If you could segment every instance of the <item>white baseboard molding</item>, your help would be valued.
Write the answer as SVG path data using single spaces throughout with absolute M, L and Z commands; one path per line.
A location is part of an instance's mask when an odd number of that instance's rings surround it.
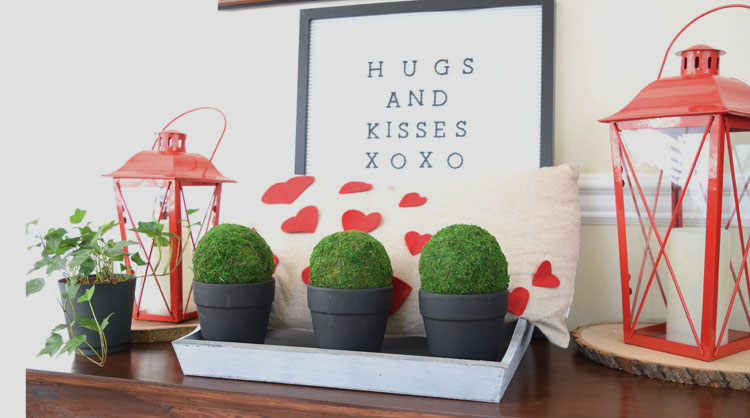
M 581 173 L 579 180 L 579 194 L 582 224 L 601 225 L 616 225 L 616 216 L 613 177 L 611 172 L 608 173 Z M 688 226 L 699 226 L 705 224 L 705 207 L 704 203 L 686 194 L 683 204 L 683 225 Z M 663 181 L 655 215 L 655 220 L 658 226 L 667 226 L 671 218 L 670 186 L 668 181 Z M 626 213 L 626 221 L 628 225 L 638 225 L 638 219 L 630 192 L 626 187 L 624 194 Z M 657 182 L 657 177 L 652 175 L 638 177 L 651 207 Z M 724 223 L 728 219 L 734 206 L 731 188 L 731 179 L 727 178 L 725 182 L 723 216 Z M 745 195 L 742 214 L 744 219 L 750 220 L 750 195 Z M 635 196 L 639 204 L 644 225 L 648 225 L 649 221 L 647 215 L 643 211 L 639 195 L 636 191 Z M 731 206 L 725 202 L 732 202 Z

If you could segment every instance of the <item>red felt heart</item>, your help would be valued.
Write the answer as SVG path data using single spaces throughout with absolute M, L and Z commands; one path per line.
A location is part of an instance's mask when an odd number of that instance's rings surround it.
M 363 182 L 353 181 L 347 183 L 343 185 L 338 194 L 345 194 L 361 192 L 367 191 L 372 189 L 373 187 L 371 184 Z
M 550 261 L 544 260 L 540 265 L 537 270 L 533 277 L 532 282 L 532 286 L 553 288 L 560 286 L 560 281 L 558 277 L 552 274 L 551 265 Z
M 411 254 L 414 255 L 420 253 L 425 244 L 431 239 L 432 235 L 430 234 L 420 234 L 414 231 L 409 231 L 411 232 L 406 233 L 404 238 L 407 246 Z
M 314 233 L 316 229 L 318 220 L 318 209 L 314 206 L 308 206 L 301 209 L 296 216 L 290 218 L 283 222 L 281 227 L 282 231 L 289 233 L 305 232 L 306 233 Z
M 392 275 L 393 294 L 392 301 L 392 305 L 388 315 L 394 314 L 400 307 L 404 302 L 410 293 L 412 289 L 410 285 L 398 278 Z
M 427 198 L 419 195 L 419 193 L 411 192 L 413 193 L 408 193 L 404 195 L 399 204 L 399 207 L 415 207 L 420 206 L 426 203 Z
M 342 225 L 344 230 L 357 230 L 368 233 L 376 228 L 379 224 L 381 220 L 381 214 L 377 212 L 374 212 L 367 215 L 360 211 L 356 210 L 347 210 L 342 216 Z
M 262 202 L 268 204 L 288 204 L 292 203 L 300 196 L 303 191 L 313 183 L 315 177 L 309 176 L 299 176 L 291 178 L 287 181 L 274 184 L 266 190 L 262 197 Z
M 310 267 L 308 266 L 302 271 L 301 276 L 303 282 L 307 284 L 311 283 L 310 282 Z
M 278 258 L 274 253 L 273 258 L 274 264 L 274 268 L 272 273 L 275 273 L 276 268 L 278 265 L 279 258 L 278 260 Z
M 527 289 L 523 287 L 516 287 L 513 291 L 509 292 L 508 301 L 508 311 L 516 315 L 521 316 L 525 310 L 528 303 L 529 297 L 529 293 Z

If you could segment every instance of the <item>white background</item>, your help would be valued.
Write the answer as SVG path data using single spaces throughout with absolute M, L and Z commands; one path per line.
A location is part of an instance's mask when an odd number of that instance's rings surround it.
M 99 175 L 117 169 L 131 155 L 150 146 L 155 133 L 172 117 L 194 106 L 216 105 L 228 113 L 230 129 L 214 161 L 221 172 L 239 182 L 225 188 L 222 198 L 222 220 L 240 222 L 254 204 L 249 197 L 267 184 L 258 179 L 267 175 L 284 176 L 293 173 L 300 8 L 361 3 L 352 1 L 308 3 L 219 12 L 213 0 L 52 1 L 52 0 L 2 2 L 0 6 L 0 128 L 4 148 L 0 154 L 0 172 L 2 180 L 3 261 L 7 297 L 0 306 L 4 317 L 3 372 L 14 383 L 3 398 L 22 403 L 25 359 L 39 349 L 50 326 L 59 320 L 59 311 L 44 294 L 28 299 L 22 297 L 25 275 L 33 259 L 25 251 L 28 241 L 22 229 L 26 221 L 40 216 L 45 226 L 60 224 L 78 206 L 86 208 L 99 221 L 115 218 L 111 183 Z M 555 45 L 555 163 L 580 162 L 583 172 L 611 175 L 608 127 L 596 121 L 618 111 L 655 77 L 669 41 L 690 19 L 722 3 L 710 0 L 556 0 Z M 581 255 L 569 327 L 620 319 L 615 227 L 611 225 L 583 225 L 581 235 Z M 747 48 L 750 13 L 738 9 L 719 12 L 706 17 L 685 32 L 674 47 L 679 50 L 701 42 L 728 51 L 722 58 L 722 74 L 750 82 L 750 53 Z M 176 125 L 188 133 L 188 151 L 209 154 L 220 128 L 220 118 L 207 112 Z M 678 75 L 678 58 L 670 54 L 664 76 Z M 22 416 L 23 405 L 3 406 L 8 416 Z
M 307 146 L 307 174 L 326 175 L 344 172 L 357 178 L 406 180 L 410 178 L 492 173 L 539 167 L 541 92 L 541 6 L 500 8 L 320 19 L 311 22 Z M 423 106 L 414 101 L 409 107 L 410 91 L 423 98 Z M 424 122 L 425 138 L 417 138 L 419 122 Z M 435 121 L 444 121 L 442 133 L 435 133 Z M 421 152 L 432 153 L 424 167 Z M 368 123 L 378 124 L 370 138 Z M 367 153 L 378 153 L 371 166 Z M 460 120 L 465 133 L 456 128 Z M 406 133 L 399 128 L 405 122 Z M 388 137 L 388 120 L 392 123 Z

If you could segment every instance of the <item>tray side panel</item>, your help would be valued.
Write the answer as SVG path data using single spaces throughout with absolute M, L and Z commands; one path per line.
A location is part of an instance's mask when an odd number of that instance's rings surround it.
M 506 368 L 506 372 L 503 379 L 503 383 L 501 388 L 500 399 L 503 396 L 530 343 L 533 335 L 534 325 L 530 323 L 525 319 L 519 317 L 511 341 L 501 362 Z
M 394 354 L 357 352 L 289 346 L 281 346 L 205 341 L 201 339 L 199 329 L 172 343 L 181 367 L 185 375 L 246 380 L 356 390 L 489 402 L 499 402 L 503 395 L 530 342 L 534 326 L 521 318 L 517 323 L 508 348 L 501 362 L 478 361 Z
M 228 343 L 224 345 L 205 345 L 198 343 L 173 344 L 175 351 L 185 375 L 248 380 L 279 383 L 392 393 L 491 402 L 499 402 L 505 369 L 496 364 L 484 364 L 459 361 L 437 361 L 428 357 L 376 355 L 332 350 L 296 350 L 287 346 L 284 350 L 250 347 Z

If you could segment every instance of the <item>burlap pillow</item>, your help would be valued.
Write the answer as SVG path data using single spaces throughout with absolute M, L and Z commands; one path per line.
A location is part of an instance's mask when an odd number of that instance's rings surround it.
M 510 175 L 485 176 L 480 178 L 410 184 L 407 189 L 373 183 L 371 190 L 346 194 L 338 193 L 345 183 L 362 179 L 315 179 L 292 203 L 266 204 L 257 196 L 258 206 L 252 208 L 248 225 L 255 227 L 268 242 L 279 261 L 275 274 L 277 285 L 270 326 L 312 329 L 306 298 L 306 285 L 301 278 L 313 248 L 322 237 L 342 229 L 342 215 L 349 210 L 359 210 L 365 215 L 377 212 L 382 216 L 379 224 L 370 233 L 383 243 L 391 259 L 394 275 L 411 286 L 412 291 L 398 310 L 388 320 L 387 335 L 424 335 L 423 321 L 419 311 L 417 290 L 420 286 L 418 267 L 419 254 L 411 255 L 404 236 L 411 231 L 421 234 L 433 234 L 443 227 L 457 223 L 480 225 L 496 237 L 508 260 L 510 276 L 510 307 L 538 327 L 552 343 L 564 347 L 568 346 L 569 334 L 564 321 L 572 301 L 577 260 L 579 253 L 580 210 L 578 196 L 578 165 L 567 164 Z M 316 206 L 318 214 L 314 232 L 285 233 L 281 226 L 307 206 Z M 403 197 L 411 192 L 410 198 L 427 198 L 426 202 L 418 206 L 399 207 Z M 288 221 L 284 230 L 311 229 L 310 221 Z M 545 260 L 549 261 L 552 276 L 532 278 Z M 303 214 L 311 215 L 312 210 L 308 209 Z

